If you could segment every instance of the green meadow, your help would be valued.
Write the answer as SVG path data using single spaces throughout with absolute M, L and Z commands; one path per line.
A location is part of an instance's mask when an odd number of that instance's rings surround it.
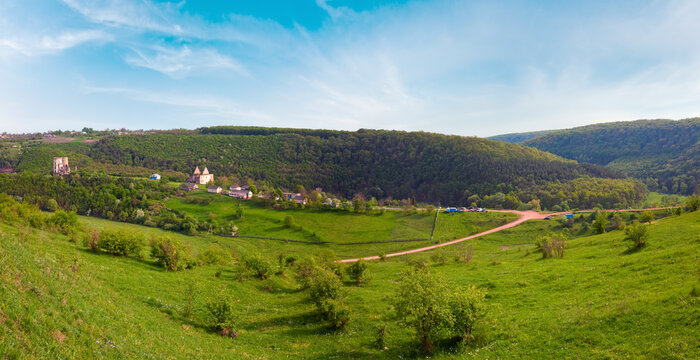
M 237 265 L 199 267 L 178 272 L 166 272 L 149 257 L 145 248 L 140 257 L 121 257 L 92 253 L 63 235 L 0 223 L 0 354 L 2 359 L 55 358 L 160 359 L 200 358 L 205 359 L 371 358 L 384 359 L 427 357 L 419 352 L 412 330 L 398 324 L 391 303 L 399 274 L 417 262 L 427 263 L 431 272 L 455 285 L 469 284 L 488 289 L 488 316 L 475 328 L 475 340 L 464 346 L 445 339 L 429 357 L 438 359 L 467 358 L 485 359 L 638 358 L 691 359 L 700 355 L 700 272 L 700 211 L 656 220 L 649 227 L 650 235 L 647 246 L 633 252 L 619 230 L 597 235 L 584 235 L 568 239 L 562 259 L 543 259 L 532 242 L 543 233 L 562 231 L 558 221 L 531 221 L 514 228 L 435 251 L 369 263 L 370 281 L 359 287 L 344 279 L 351 315 L 347 327 L 337 331 L 329 330 L 296 282 L 293 266 L 265 280 L 239 277 Z M 258 251 L 273 259 L 278 253 L 303 255 L 330 248 L 326 246 L 219 237 L 210 235 L 188 236 L 166 233 L 187 243 L 195 254 L 216 243 L 234 252 L 237 258 Z M 233 296 L 238 338 L 224 338 L 209 329 L 203 304 L 221 290 Z M 106 229 L 121 228 L 155 237 L 167 232 L 157 229 L 84 217 L 79 220 L 89 227 Z M 372 255 L 394 244 L 369 244 L 359 247 L 333 245 L 356 255 Z M 386 350 L 373 346 L 376 325 L 387 324 Z M 447 232 L 468 216 L 485 214 L 460 214 L 443 222 Z M 470 252 L 471 262 L 454 262 L 453 256 Z M 300 223 L 314 213 L 293 212 Z M 438 252 L 449 260 L 444 263 L 432 260 Z M 478 231 L 480 218 L 474 217 L 473 231 Z M 387 235 L 390 226 L 375 225 Z M 253 208 L 243 214 L 252 217 Z

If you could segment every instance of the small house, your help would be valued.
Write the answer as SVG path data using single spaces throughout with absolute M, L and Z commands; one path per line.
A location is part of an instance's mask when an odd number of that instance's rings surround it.
M 285 200 L 292 201 L 296 202 L 298 204 L 306 204 L 307 202 L 306 198 L 300 193 L 283 193 L 283 197 Z
M 159 174 L 156 173 L 152 174 L 149 178 L 149 179 L 154 180 L 160 180 L 161 178 L 161 176 Z
M 199 188 L 197 184 L 191 183 L 185 183 L 180 186 L 180 189 L 184 191 L 190 192 L 198 189 Z
M 229 192 L 229 196 L 231 197 L 243 199 L 250 199 L 253 195 L 251 191 L 249 190 L 244 190 L 238 189 L 240 190 L 230 190 Z
M 213 193 L 220 194 L 222 193 L 222 189 L 221 187 L 212 185 L 213 186 L 209 186 L 207 190 L 209 193 Z

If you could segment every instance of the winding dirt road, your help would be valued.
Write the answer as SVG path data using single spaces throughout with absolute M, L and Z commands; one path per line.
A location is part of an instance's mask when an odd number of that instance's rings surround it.
M 554 216 L 575 213 L 591 213 L 597 210 L 583 210 L 563 212 L 553 213 L 542 213 L 534 211 L 500 210 L 488 210 L 491 212 L 496 212 L 511 213 L 519 215 L 518 219 L 508 223 L 486 231 L 465 237 L 434 245 L 390 254 L 386 254 L 386 258 L 421 252 L 455 244 L 468 240 L 497 232 L 506 229 L 514 227 L 526 221 L 536 219 L 543 219 L 548 216 Z M 638 212 L 650 210 L 660 210 L 674 208 L 678 207 L 661 207 L 657 208 L 637 209 L 611 210 L 599 210 L 603 212 Z M 360 259 L 368 261 L 373 260 L 378 260 L 380 256 L 368 256 Z M 347 259 L 340 260 L 338 261 L 344 263 L 357 262 L 359 258 Z

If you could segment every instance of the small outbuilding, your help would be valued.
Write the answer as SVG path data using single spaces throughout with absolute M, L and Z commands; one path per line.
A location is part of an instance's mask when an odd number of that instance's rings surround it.
M 159 180 L 161 179 L 161 175 L 160 175 L 156 173 L 152 174 L 149 178 L 149 179 L 154 180 Z
M 212 185 L 213 186 L 209 186 L 207 190 L 209 193 L 213 193 L 220 194 L 222 193 L 222 189 L 221 187 Z
M 199 188 L 197 184 L 191 183 L 185 183 L 180 186 L 180 189 L 184 191 L 190 192 L 198 189 Z

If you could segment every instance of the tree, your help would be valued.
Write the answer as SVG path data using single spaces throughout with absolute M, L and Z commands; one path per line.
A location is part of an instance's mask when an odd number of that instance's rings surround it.
M 688 198 L 688 199 L 686 203 L 686 207 L 689 212 L 692 212 L 697 210 L 700 209 L 700 195 L 693 195 Z
M 621 230 L 625 228 L 625 223 L 622 218 L 620 214 L 616 212 L 613 216 L 611 220 L 611 226 L 616 230 Z
M 654 216 L 653 212 L 649 211 L 644 211 L 640 216 L 640 220 L 643 222 L 649 223 L 654 220 Z
M 285 227 L 290 228 L 294 226 L 295 222 L 293 216 L 289 215 L 286 215 L 284 219 L 284 223 Z
M 368 277 L 367 265 L 366 262 L 361 259 L 348 266 L 346 271 L 349 276 L 351 280 L 355 281 L 355 285 L 359 285 L 366 281 Z
M 397 292 L 393 300 L 397 315 L 403 324 L 412 328 L 416 331 L 418 339 L 425 351 L 432 351 L 435 342 L 440 334 L 447 332 L 456 324 L 450 307 L 448 294 L 450 290 L 443 281 L 436 278 L 426 268 L 417 270 L 404 272 L 399 280 Z
M 596 217 L 593 223 L 593 226 L 596 232 L 596 233 L 601 234 L 605 232 L 606 231 L 606 227 L 609 221 L 608 220 L 607 216 L 603 213 L 599 213 Z
M 476 324 L 486 316 L 486 299 L 487 289 L 479 289 L 472 285 L 463 289 L 458 289 L 452 293 L 450 300 L 450 305 L 454 318 L 453 328 L 456 334 L 460 336 L 466 343 L 472 340 L 472 332 Z
M 648 226 L 636 222 L 629 226 L 624 230 L 626 235 L 625 240 L 631 241 L 636 248 L 640 248 L 646 245 L 649 235 L 648 230 Z
M 253 194 L 257 194 L 258 192 L 258 190 L 256 186 L 254 185 L 250 185 L 249 188 L 249 192 L 250 190 Z

